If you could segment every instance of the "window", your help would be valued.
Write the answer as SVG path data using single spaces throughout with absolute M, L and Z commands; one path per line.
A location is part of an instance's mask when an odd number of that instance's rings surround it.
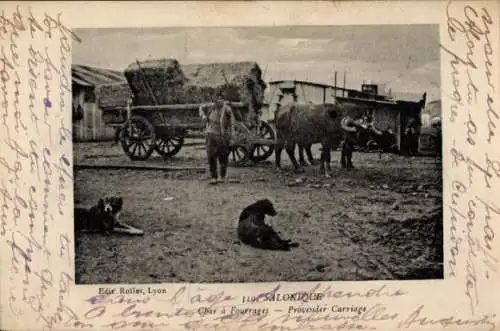
M 297 101 L 297 97 L 295 87 L 291 88 L 281 88 L 281 93 L 279 99 L 280 102 L 285 99 L 285 100 L 294 98 L 293 99 L 293 101 Z

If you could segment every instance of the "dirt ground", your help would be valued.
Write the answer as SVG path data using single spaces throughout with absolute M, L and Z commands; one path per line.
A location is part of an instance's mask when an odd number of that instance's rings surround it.
M 432 157 L 408 158 L 386 155 L 355 153 L 353 159 L 356 169 L 349 171 L 339 168 L 340 151 L 332 154 L 333 177 L 328 179 L 319 176 L 317 166 L 309 166 L 304 174 L 275 173 L 273 167 L 274 155 L 266 162 L 253 166 L 229 168 L 230 184 L 209 186 L 206 174 L 197 172 L 170 172 L 151 170 L 132 170 L 80 169 L 75 174 L 75 195 L 79 206 L 91 206 L 103 195 L 121 195 L 124 199 L 123 221 L 144 230 L 145 234 L 139 237 L 120 235 L 78 234 L 76 239 L 76 281 L 81 284 L 106 283 L 309 281 L 371 280 L 443 278 L 442 225 L 442 189 L 441 168 Z M 280 214 L 267 220 L 285 237 L 298 242 L 300 246 L 289 252 L 275 252 L 254 249 L 239 243 L 236 234 L 237 217 L 243 208 L 260 198 L 270 198 Z M 75 143 L 74 163 L 84 162 L 98 165 L 128 162 L 119 146 L 110 147 L 110 143 Z M 185 146 L 173 160 L 167 161 L 155 156 L 144 163 L 155 164 L 205 166 L 205 152 L 203 146 Z M 317 147 L 313 153 L 319 157 Z

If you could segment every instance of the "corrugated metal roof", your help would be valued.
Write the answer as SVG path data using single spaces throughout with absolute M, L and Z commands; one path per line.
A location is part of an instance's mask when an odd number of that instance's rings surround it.
M 125 76 L 121 72 L 107 69 L 95 68 L 87 66 L 73 64 L 72 67 L 72 82 L 77 85 L 88 86 L 96 87 L 100 85 L 120 83 L 126 82 Z

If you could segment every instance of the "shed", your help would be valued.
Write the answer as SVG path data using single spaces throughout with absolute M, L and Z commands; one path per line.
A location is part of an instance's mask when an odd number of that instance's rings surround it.
M 123 107 L 128 99 L 122 95 L 128 91 L 128 86 L 122 87 L 127 84 L 124 76 L 121 72 L 107 69 L 96 68 L 74 64 L 72 67 L 72 106 L 76 108 L 80 106 L 83 111 L 83 119 L 73 124 L 73 135 L 74 141 L 96 141 L 113 139 L 115 134 L 115 130 L 105 125 L 102 119 L 103 110 L 107 107 Z M 115 89 L 114 86 L 122 86 L 121 93 L 105 93 L 111 89 Z
M 285 81 L 282 80 L 269 82 L 269 90 L 267 91 L 265 100 L 269 105 L 270 121 L 274 120 L 275 111 L 281 106 L 291 102 L 320 104 L 337 102 L 362 104 L 374 110 L 374 115 L 377 126 L 381 129 L 391 129 L 396 136 L 399 148 L 403 150 L 406 148 L 403 137 L 406 126 L 411 118 L 420 118 L 421 111 L 425 104 L 426 94 L 420 95 L 413 93 L 399 93 L 395 92 L 388 96 L 379 91 L 380 86 L 373 84 L 363 84 L 361 90 L 348 89 L 336 86 L 304 81 L 293 80 Z M 399 96 L 404 96 L 405 99 L 398 99 Z

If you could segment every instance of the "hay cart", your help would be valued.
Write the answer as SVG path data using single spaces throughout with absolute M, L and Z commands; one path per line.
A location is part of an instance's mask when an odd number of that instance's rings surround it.
M 127 108 L 115 109 L 114 121 L 108 121 L 107 125 L 116 127 L 118 138 L 125 153 L 131 160 L 147 160 L 154 152 L 166 158 L 170 158 L 176 155 L 181 149 L 186 138 L 193 132 L 204 132 L 205 123 L 199 115 L 199 109 L 202 104 L 145 105 L 133 106 L 129 102 Z M 257 127 L 251 128 L 244 124 L 244 119 L 248 108 L 243 102 L 230 102 L 234 115 L 234 122 L 230 161 L 237 165 L 242 164 L 249 159 L 253 162 L 261 162 L 269 158 L 274 151 L 275 137 L 275 131 L 267 122 L 259 120 Z

